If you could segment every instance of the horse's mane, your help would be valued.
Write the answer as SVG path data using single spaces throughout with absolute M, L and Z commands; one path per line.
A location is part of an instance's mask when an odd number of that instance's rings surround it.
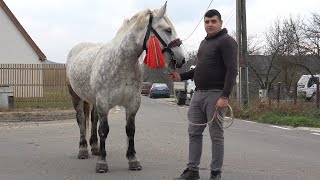
M 128 30 L 128 26 L 132 24 L 133 22 L 137 22 L 136 25 L 140 27 L 146 23 L 145 21 L 146 21 L 145 17 L 148 15 L 149 15 L 153 12 L 149 9 L 147 9 L 143 11 L 137 13 L 129 19 L 125 19 L 122 25 L 119 29 L 116 35 L 116 36 L 121 35 Z
M 147 21 L 149 20 L 144 17 L 148 16 L 153 13 L 150 9 L 147 9 L 143 11 L 137 13 L 129 19 L 125 19 L 122 25 L 117 32 L 116 36 L 123 35 L 129 28 L 127 27 L 131 25 L 131 24 L 136 22 L 136 26 L 139 28 L 143 28 L 147 26 L 146 25 Z M 169 19 L 166 15 L 163 16 L 164 20 L 171 26 L 172 30 L 176 33 L 175 29 L 174 29 L 173 25 Z M 159 10 L 155 10 L 154 13 L 155 13 Z

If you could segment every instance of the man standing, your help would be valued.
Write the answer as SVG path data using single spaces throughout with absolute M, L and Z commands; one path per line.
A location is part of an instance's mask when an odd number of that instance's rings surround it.
M 229 98 L 236 80 L 237 72 L 237 43 L 231 36 L 227 34 L 227 29 L 222 29 L 222 24 L 221 15 L 216 9 L 211 9 L 205 13 L 204 20 L 204 25 L 207 35 L 200 45 L 197 54 L 198 61 L 195 69 L 189 71 L 181 74 L 174 72 L 169 73 L 170 80 L 179 81 L 193 78 L 196 86 L 196 89 L 189 106 L 188 115 L 188 120 L 193 123 L 200 124 L 209 122 L 213 117 L 214 112 L 218 110 L 220 114 L 224 114 L 225 110 L 229 103 Z M 189 158 L 187 167 L 179 177 L 174 179 L 181 179 L 190 180 L 199 179 L 199 167 L 202 150 L 203 132 L 206 126 L 197 126 L 189 124 L 188 130 L 189 138 Z M 215 119 L 212 123 L 208 124 L 210 136 L 212 143 L 212 155 L 210 180 L 220 180 L 224 154 L 224 132 Z

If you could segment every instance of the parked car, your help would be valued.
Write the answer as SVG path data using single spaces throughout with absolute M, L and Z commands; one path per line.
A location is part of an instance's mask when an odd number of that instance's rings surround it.
M 152 83 L 150 82 L 143 82 L 142 87 L 141 94 L 143 94 L 148 95 L 150 91 L 150 89 L 152 85 Z
M 169 98 L 170 96 L 170 92 L 168 87 L 167 84 L 161 83 L 156 83 L 152 84 L 149 94 L 149 96 L 150 98 L 163 97 Z

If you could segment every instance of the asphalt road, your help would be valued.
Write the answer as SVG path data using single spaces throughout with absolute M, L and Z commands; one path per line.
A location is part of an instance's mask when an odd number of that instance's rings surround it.
M 187 148 L 188 142 L 186 117 L 187 107 L 178 107 L 163 99 L 151 99 L 144 97 L 136 119 L 136 145 L 137 155 L 143 167 L 142 171 L 129 171 L 125 155 L 126 151 L 126 143 L 124 109 L 112 109 L 109 116 L 110 131 L 107 141 L 107 151 L 109 172 L 105 174 L 96 174 L 95 169 L 97 157 L 90 155 L 88 160 L 77 160 L 79 131 L 75 120 L 65 120 L 45 122 L 30 122 L 0 123 L 0 180 L 107 180 L 169 180 L 179 175 L 185 167 L 187 156 Z M 236 120 L 233 126 L 225 130 L 225 160 L 223 170 L 223 180 L 320 180 L 320 134 L 314 130 L 277 127 L 264 124 L 254 123 L 240 120 Z M 200 173 L 201 179 L 209 179 L 209 168 L 211 156 L 210 150 L 211 146 L 207 129 L 204 136 L 204 145 Z

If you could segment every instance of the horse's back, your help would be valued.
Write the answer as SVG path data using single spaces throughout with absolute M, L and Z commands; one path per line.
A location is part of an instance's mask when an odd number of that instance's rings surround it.
M 80 59 L 85 59 L 89 61 L 95 56 L 99 50 L 103 45 L 103 43 L 96 43 L 84 42 L 77 45 L 71 49 L 68 55 L 67 62 L 67 64 L 69 64 L 76 60 L 77 61 L 82 60 Z
M 92 65 L 100 49 L 103 45 L 102 43 L 80 43 L 70 50 L 67 61 L 67 78 L 69 83 L 75 92 L 78 96 L 85 100 L 91 99 L 92 94 L 92 90 L 90 86 L 90 77 L 92 69 Z

